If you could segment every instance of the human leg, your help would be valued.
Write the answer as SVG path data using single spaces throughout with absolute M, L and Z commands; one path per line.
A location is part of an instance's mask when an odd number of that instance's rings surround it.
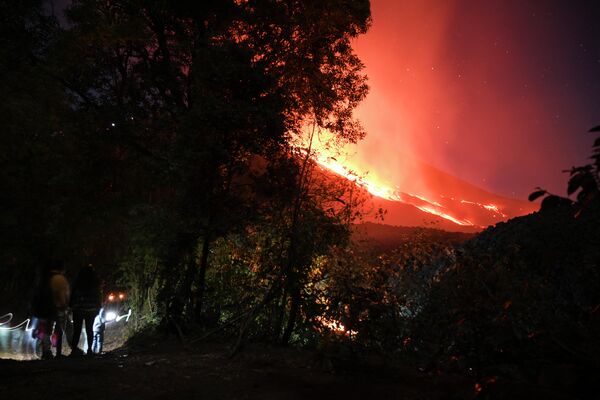
M 92 351 L 95 353 L 99 353 L 99 347 L 100 337 L 100 333 L 96 331 L 95 330 L 93 336 Z
M 79 341 L 82 329 L 82 326 L 84 318 L 83 313 L 79 311 L 73 311 L 73 334 L 71 342 L 72 353 L 76 353 L 80 352 L 78 348 Z
M 56 356 L 62 355 L 62 341 L 64 336 L 66 320 L 66 312 L 62 311 L 57 312 L 55 328 L 54 331 L 56 334 L 57 339 L 56 348 Z
M 65 327 L 64 334 L 66 337 L 67 342 L 70 348 L 73 348 L 73 341 L 72 343 L 73 335 L 73 322 L 72 313 L 68 310 L 65 314 Z
M 57 357 L 62 355 L 62 345 L 63 333 L 63 329 L 60 323 L 60 321 L 56 321 L 56 326 L 55 324 L 54 332 L 56 335 L 56 355 Z
M 41 358 L 44 359 L 48 359 L 52 358 L 51 345 L 51 327 L 52 321 L 48 319 L 40 319 L 38 322 L 38 338 L 41 342 L 42 353 Z
M 87 343 L 87 352 L 88 354 L 92 354 L 93 332 L 93 324 L 96 314 L 97 316 L 97 311 L 94 311 L 90 312 L 86 312 L 84 317 L 85 321 L 85 327 Z
M 103 349 L 104 335 L 104 329 L 102 329 L 99 333 L 99 345 L 98 352 L 99 354 L 102 353 Z

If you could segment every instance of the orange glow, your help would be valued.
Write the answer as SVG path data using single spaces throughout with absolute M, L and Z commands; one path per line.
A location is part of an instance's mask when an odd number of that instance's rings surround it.
M 548 126 L 550 120 L 556 122 L 556 115 L 546 116 L 550 107 L 546 85 L 530 87 L 523 80 L 513 81 L 513 76 L 535 77 L 525 55 L 529 46 L 538 47 L 533 41 L 524 44 L 523 36 L 503 27 L 520 14 L 518 3 L 498 9 L 483 2 L 465 8 L 457 1 L 420 2 L 375 0 L 371 4 L 374 23 L 369 32 L 353 41 L 353 48 L 364 63 L 371 91 L 355 111 L 355 116 L 362 124 L 367 134 L 365 139 L 356 144 L 348 144 L 332 148 L 332 134 L 318 129 L 312 144 L 300 141 L 300 147 L 316 153 L 315 160 L 321 166 L 354 182 L 374 196 L 370 210 L 387 209 L 383 223 L 391 225 L 436 227 L 440 229 L 473 232 L 509 219 L 536 211 L 539 206 L 524 199 L 534 186 L 555 187 L 540 177 L 547 173 L 556 176 L 556 170 L 546 165 L 570 165 L 562 154 L 570 147 L 563 144 L 544 154 L 530 151 L 533 143 L 545 143 L 548 131 L 557 131 L 558 126 Z M 527 24 L 521 24 L 517 28 L 527 30 Z M 568 113 L 569 107 L 561 112 Z
M 114 293 L 113 295 L 112 293 L 108 295 L 108 299 L 109 301 L 113 301 L 115 298 Z
M 595 82 L 580 78 L 569 80 L 573 70 L 562 65 L 567 60 L 581 60 L 570 53 L 572 43 L 579 43 L 582 58 L 587 46 L 569 36 L 566 28 L 549 29 L 559 6 L 520 2 L 414 1 L 372 0 L 371 5 L 373 23 L 369 31 L 353 41 L 353 48 L 365 65 L 371 91 L 355 112 L 367 132 L 366 139 L 351 147 L 352 169 L 368 170 L 405 191 L 418 194 L 437 201 L 440 194 L 450 194 L 436 187 L 428 187 L 429 181 L 406 157 L 422 160 L 461 179 L 503 196 L 524 199 L 537 185 L 563 194 L 567 177 L 557 171 L 575 164 L 587 150 L 588 142 L 578 143 L 575 135 L 593 125 L 588 115 L 594 115 L 595 96 L 586 98 L 590 111 L 583 111 L 586 103 L 575 88 L 597 91 Z M 456 198 L 488 205 L 484 199 L 464 195 Z M 506 216 L 516 216 L 494 203 Z M 468 217 L 476 225 L 485 225 Z
M 122 293 L 118 293 L 120 294 L 118 296 L 120 300 L 123 300 L 125 297 L 126 296 Z
M 427 226 L 438 221 L 446 221 L 435 226 L 440 229 L 474 232 L 513 217 L 530 213 L 538 209 L 536 204 L 503 197 L 493 194 L 408 156 L 398 157 L 402 169 L 389 172 L 390 168 L 384 166 L 379 170 L 366 171 L 368 164 L 363 164 L 359 158 L 349 155 L 351 150 L 350 146 L 345 146 L 340 149 L 332 149 L 328 144 L 332 135 L 325 131 L 320 131 L 310 147 L 306 139 L 298 139 L 301 154 L 305 154 L 309 147 L 313 160 L 322 168 L 344 177 L 367 191 L 374 196 L 372 209 L 382 208 L 388 211 L 383 222 L 390 225 L 419 226 Z M 387 149 L 383 148 L 380 153 L 385 154 Z M 414 207 L 411 212 L 406 206 Z M 397 212 L 399 206 L 401 215 Z
M 575 100 L 573 89 L 549 80 L 550 72 L 540 72 L 540 66 L 553 61 L 557 53 L 538 50 L 542 48 L 552 50 L 555 44 L 575 43 L 572 39 L 563 40 L 561 30 L 548 32 L 550 17 L 537 16 L 519 2 L 499 5 L 491 2 L 437 1 L 413 1 L 373 0 L 371 4 L 373 24 L 369 31 L 352 42 L 353 48 L 364 63 L 371 91 L 354 112 L 367 134 L 366 139 L 331 150 L 331 135 L 322 131 L 317 132 L 315 142 L 303 147 L 319 153 L 316 159 L 321 166 L 353 181 L 373 195 L 371 210 L 386 209 L 383 223 L 391 225 L 434 227 L 440 229 L 473 232 L 509 219 L 536 211 L 539 205 L 525 201 L 534 186 L 542 186 L 558 193 L 564 190 L 566 176 L 557 174 L 559 166 L 569 166 L 579 158 L 566 120 L 581 116 L 574 101 L 567 101 L 569 92 Z M 382 222 L 373 217 L 370 222 Z
M 460 220 L 451 216 L 451 215 L 447 214 L 428 206 L 414 206 L 418 208 L 418 209 L 443 218 L 455 223 L 456 224 L 462 226 L 474 226 L 474 225 L 471 221 L 464 219 L 466 220 Z
M 423 196 L 409 193 L 403 193 L 398 190 L 379 182 L 374 177 L 360 177 L 350 171 L 344 166 L 332 158 L 325 157 L 321 155 L 317 155 L 314 160 L 320 165 L 354 182 L 359 186 L 364 188 L 373 195 L 383 199 L 412 205 L 420 210 L 430 214 L 438 216 L 461 226 L 475 226 L 472 222 L 467 219 L 456 218 L 443 210 L 443 206 L 438 202 L 429 200 Z
M 496 205 L 492 204 L 483 204 L 475 202 L 465 200 L 461 200 L 462 205 L 463 204 L 469 204 L 478 206 L 495 213 L 503 217 L 503 218 L 507 218 L 508 216 L 499 210 L 499 209 Z
M 357 331 L 349 330 L 340 322 L 335 320 L 319 316 L 315 318 L 318 323 L 322 326 L 337 334 L 348 336 L 353 336 L 357 334 Z

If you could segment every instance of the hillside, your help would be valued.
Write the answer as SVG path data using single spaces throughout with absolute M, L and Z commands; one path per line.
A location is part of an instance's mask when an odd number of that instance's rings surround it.
M 352 227 L 352 240 L 361 248 L 376 251 L 387 251 L 396 248 L 401 244 L 413 241 L 417 238 L 429 242 L 434 242 L 442 244 L 453 244 L 463 242 L 474 237 L 475 233 L 455 232 L 450 232 L 439 229 L 419 227 L 394 226 L 390 225 L 368 222 L 360 224 L 357 224 Z
M 381 209 L 385 211 L 384 221 L 385 225 L 427 227 L 449 231 L 478 232 L 489 226 L 515 217 L 532 213 L 538 209 L 538 204 L 495 194 L 422 162 L 414 160 L 404 163 L 409 170 L 405 172 L 414 178 L 404 180 L 399 186 L 381 181 L 369 176 L 359 177 L 348 172 L 333 158 L 317 158 L 318 162 L 326 179 L 348 179 L 356 183 L 363 193 L 368 195 L 371 199 L 364 204 L 365 221 L 378 222 L 375 211 Z

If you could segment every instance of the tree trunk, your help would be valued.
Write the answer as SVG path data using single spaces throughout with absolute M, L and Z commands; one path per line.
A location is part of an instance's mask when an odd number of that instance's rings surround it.
M 191 296 L 191 288 L 196 269 L 192 258 L 189 251 L 193 242 L 189 237 L 181 236 L 173 243 L 167 258 L 167 265 L 176 270 L 182 263 L 186 264 L 183 281 L 179 281 L 179 277 L 167 273 L 167 283 L 162 290 L 162 297 L 166 300 L 167 308 L 167 313 L 166 317 L 183 322 L 182 316 Z
M 281 287 L 275 283 L 268 291 L 262 301 L 251 309 L 245 321 L 241 325 L 239 330 L 238 337 L 236 342 L 232 348 L 230 353 L 230 357 L 233 357 L 239 351 L 242 346 L 246 334 L 248 329 L 255 318 L 264 306 L 270 302 L 274 298 Z
M 208 263 L 208 259 L 210 248 L 210 235 L 207 233 L 204 238 L 202 247 L 200 267 L 198 280 L 195 313 L 196 320 L 199 321 L 201 317 L 202 309 L 203 305 L 205 288 L 206 272 Z
M 287 292 L 284 290 L 282 290 L 281 298 L 279 302 L 275 302 L 275 306 L 276 310 L 274 311 L 275 315 L 275 320 L 273 324 L 273 330 L 272 332 L 273 338 L 279 338 L 282 333 L 282 329 L 285 313 L 287 298 Z
M 298 288 L 294 288 L 291 296 L 291 300 L 290 311 L 285 330 L 282 336 L 281 341 L 283 345 L 287 345 L 289 341 L 294 330 L 296 321 L 298 314 L 300 303 L 300 291 Z

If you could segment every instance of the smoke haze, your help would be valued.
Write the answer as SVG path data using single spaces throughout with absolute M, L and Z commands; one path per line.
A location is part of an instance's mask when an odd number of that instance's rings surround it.
M 351 157 L 341 161 L 359 172 L 369 171 L 369 176 L 406 190 L 432 196 L 443 195 L 443 188 L 430 188 L 422 175 L 422 163 L 428 164 L 485 189 L 509 197 L 525 198 L 537 185 L 565 195 L 567 175 L 560 172 L 574 165 L 586 164 L 592 139 L 587 130 L 600 122 L 600 54 L 598 40 L 600 33 L 592 21 L 597 12 L 591 3 L 581 2 L 575 7 L 556 1 L 414 1 L 372 0 L 373 25 L 370 31 L 355 42 L 355 49 L 365 64 L 371 90 L 369 96 L 356 113 L 368 133 L 367 138 L 349 150 Z

